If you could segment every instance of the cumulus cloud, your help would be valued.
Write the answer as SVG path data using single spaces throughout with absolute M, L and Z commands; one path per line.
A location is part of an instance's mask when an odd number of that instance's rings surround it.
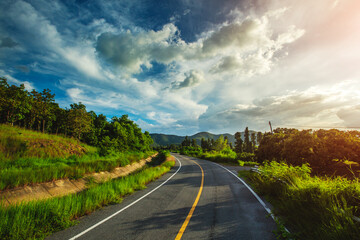
M 255 99 L 252 103 L 246 104 L 240 103 L 231 108 L 223 110 L 210 109 L 203 115 L 199 119 L 201 125 L 205 128 L 211 129 L 216 132 L 228 128 L 230 132 L 237 128 L 241 130 L 248 126 L 253 129 L 264 130 L 268 127 L 267 122 L 271 121 L 275 127 L 315 128 L 357 127 L 359 127 L 360 105 L 356 104 L 360 101 L 358 90 L 349 88 L 354 82 L 348 81 L 326 88 L 319 86 L 315 86 L 303 91 L 291 91 L 286 94 Z
M 189 36 L 188 22 L 182 21 L 198 14 L 190 5 L 181 8 L 185 17 L 178 11 L 169 14 L 177 16 L 172 23 L 157 23 L 145 24 L 134 19 L 139 17 L 132 9 L 138 2 L 126 4 L 116 2 L 89 4 L 75 14 L 66 7 L 70 4 L 57 1 L 42 6 L 37 2 L 9 1 L 3 12 L 10 29 L 15 29 L 22 34 L 15 35 L 5 32 L 19 47 L 2 38 L 0 43 L 1 51 L 16 51 L 38 57 L 29 61 L 25 60 L 7 64 L 0 63 L 0 67 L 8 68 L 15 65 L 17 69 L 28 71 L 20 65 L 36 62 L 36 67 L 30 67 L 31 71 L 27 76 L 40 71 L 61 80 L 57 86 L 67 94 L 67 103 L 81 101 L 91 109 L 102 113 L 107 108 L 109 115 L 118 112 L 130 112 L 146 130 L 185 133 L 201 130 L 218 132 L 240 130 L 247 126 L 261 131 L 270 119 L 276 125 L 292 124 L 302 125 L 311 123 L 349 126 L 355 124 L 352 119 L 357 117 L 359 97 L 359 92 L 348 92 L 347 89 L 358 89 L 358 81 L 345 87 L 337 85 L 333 90 L 327 87 L 348 78 L 358 79 L 354 73 L 359 55 L 355 44 L 350 44 L 351 52 L 338 53 L 348 45 L 341 43 L 334 49 L 318 48 L 301 51 L 303 46 L 311 46 L 313 39 L 336 39 L 323 34 L 323 25 L 316 29 L 312 26 L 319 25 L 318 12 L 323 9 L 326 16 L 325 0 L 316 1 L 314 9 L 302 1 L 291 0 L 286 3 L 279 1 L 263 1 L 252 11 L 243 10 L 232 11 L 230 16 L 223 17 L 223 21 L 203 22 L 196 35 Z M 334 12 L 341 8 L 343 3 L 339 1 Z M 317 12 L 310 19 L 307 11 Z M 93 12 L 94 5 L 99 8 L 98 14 Z M 356 36 L 352 34 L 353 42 L 358 42 Z M 4 49 L 4 44 L 14 49 Z M 350 23 L 359 23 L 353 18 Z M 333 61 L 334 65 L 328 65 L 328 61 Z M 230 11 L 221 10 L 224 15 Z M 336 38 L 345 35 L 343 31 Z M 319 88 L 311 88 L 316 83 Z M 192 39 L 188 43 L 183 39 Z M 320 50 L 327 54 L 319 54 Z M 300 4 L 302 11 L 298 11 Z
M 96 50 L 99 56 L 107 62 L 116 67 L 126 70 L 131 73 L 136 73 L 140 71 L 142 66 L 147 68 L 151 68 L 151 62 L 156 61 L 164 64 L 168 64 L 174 61 L 178 64 L 184 64 L 188 61 L 206 61 L 223 56 L 223 59 L 211 70 L 214 74 L 237 68 L 235 67 L 240 65 L 236 62 L 236 58 L 249 62 L 244 67 L 249 68 L 255 60 L 264 62 L 271 61 L 274 53 L 282 49 L 284 45 L 292 42 L 296 40 L 304 34 L 304 30 L 297 29 L 293 26 L 289 27 L 287 30 L 274 35 L 267 16 L 263 16 L 262 18 L 248 17 L 244 19 L 236 19 L 235 22 L 222 24 L 215 29 L 205 33 L 195 42 L 189 43 L 184 42 L 180 37 L 178 28 L 172 23 L 164 25 L 162 29 L 158 31 L 147 31 L 141 30 L 137 32 L 126 31 L 118 33 L 108 32 L 101 34 L 98 38 L 96 44 Z
M 337 116 L 344 121 L 345 126 L 350 128 L 354 127 L 355 128 L 359 128 L 360 126 L 360 105 L 355 105 L 357 106 L 348 107 L 340 109 L 337 113 Z
M 154 120 L 160 124 L 165 126 L 168 125 L 172 124 L 176 122 L 176 119 L 173 118 L 172 114 L 164 112 L 148 112 L 147 115 L 148 119 Z
M 122 68 L 131 72 L 136 72 L 140 71 L 141 64 L 149 68 L 151 67 L 151 61 L 157 61 L 161 63 L 168 63 L 180 57 L 185 43 L 178 38 L 176 34 L 178 30 L 175 25 L 171 24 L 164 25 L 162 29 L 158 31 L 153 31 L 134 33 L 128 31 L 117 34 L 108 32 L 100 35 L 97 40 L 96 46 L 96 50 L 100 56 L 113 65 Z
M 172 84 L 172 89 L 179 89 L 193 87 L 198 85 L 202 82 L 204 81 L 204 75 L 202 71 L 195 70 L 191 70 L 190 72 L 183 74 L 185 75 L 185 79 L 181 82 L 177 82 Z
M 213 66 L 210 70 L 211 73 L 221 73 L 223 72 L 235 70 L 241 67 L 241 58 L 240 61 L 237 57 L 233 56 L 225 56 L 227 57 L 223 57 L 217 64 Z
M 264 46 L 268 46 L 271 44 L 271 40 L 267 37 L 266 28 L 267 22 L 256 19 L 247 19 L 240 23 L 237 22 L 223 26 L 218 30 L 211 34 L 208 38 L 204 40 L 202 49 L 205 54 L 216 54 L 219 49 L 225 49 L 229 47 L 234 47 L 243 50 L 247 50 L 255 47 L 260 45 Z

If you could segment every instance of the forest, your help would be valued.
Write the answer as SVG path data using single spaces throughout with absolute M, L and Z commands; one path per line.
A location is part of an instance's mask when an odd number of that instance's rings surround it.
M 17 86 L 9 84 L 6 78 L 0 77 L 0 123 L 12 125 L 31 130 L 42 131 L 40 132 L 72 137 L 77 139 L 86 144 L 99 147 L 99 152 L 102 156 L 119 151 L 145 151 L 150 150 L 150 146 L 153 142 L 148 132 L 143 133 L 137 125 L 125 115 L 118 117 L 114 116 L 109 123 L 105 115 L 101 114 L 97 115 L 94 111 L 87 111 L 85 106 L 82 102 L 70 104 L 70 108 L 62 108 L 55 101 L 55 95 L 48 89 L 39 92 L 34 89 L 30 92 L 26 90 L 24 85 Z

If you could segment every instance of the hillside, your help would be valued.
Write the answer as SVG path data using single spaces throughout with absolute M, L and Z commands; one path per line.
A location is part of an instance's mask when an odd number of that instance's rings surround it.
M 86 145 L 72 138 L 67 138 L 59 136 L 47 134 L 6 125 L 0 125 L 0 158 L 12 160 L 20 158 L 61 158 L 68 157 L 72 155 L 82 156 L 83 155 L 92 152 L 96 152 L 96 148 Z
M 46 134 L 7 125 L 0 125 L 0 190 L 13 188 L 30 184 L 69 178 L 70 179 L 82 178 L 85 174 L 102 171 L 110 171 L 120 166 L 125 166 L 133 162 L 135 162 L 154 154 L 152 151 L 142 152 L 136 151 L 114 152 L 110 155 L 98 155 L 98 148 L 84 144 L 78 140 L 50 134 Z
M 154 141 L 153 147 L 154 146 L 165 146 L 173 144 L 180 144 L 184 140 L 185 136 L 170 135 L 162 134 L 150 134 L 150 135 Z M 200 132 L 188 137 L 191 139 L 196 139 L 197 143 L 200 144 L 202 138 L 207 139 L 212 139 L 216 140 L 217 139 L 222 135 L 225 137 L 227 136 L 230 142 L 233 144 L 235 143 L 235 139 L 234 135 L 226 133 L 226 134 L 214 134 L 207 132 Z M 242 138 L 244 137 L 244 133 L 242 131 Z

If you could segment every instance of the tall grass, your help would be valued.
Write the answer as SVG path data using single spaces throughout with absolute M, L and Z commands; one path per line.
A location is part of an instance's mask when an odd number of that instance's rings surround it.
M 83 157 L 72 156 L 65 158 L 23 158 L 7 161 L 0 161 L 0 190 L 24 185 L 28 184 L 55 180 L 65 178 L 79 178 L 83 176 L 87 173 L 103 171 L 110 171 L 119 166 L 124 166 L 136 161 L 146 158 L 155 152 L 126 152 L 124 153 L 114 153 L 113 155 L 102 157 L 95 153 L 82 156 Z
M 174 166 L 174 162 L 166 162 L 158 166 L 152 167 L 148 167 L 143 170 L 131 175 L 104 183 L 99 185 L 95 185 L 88 190 L 77 194 L 72 194 L 64 197 L 51 199 L 42 201 L 36 201 L 17 205 L 6 208 L 0 206 L 0 239 L 42 239 L 54 232 L 61 230 L 75 224 L 77 218 L 93 211 L 105 205 L 121 202 L 123 196 L 131 193 L 139 189 L 143 189 L 147 183 L 159 177 L 168 171 Z
M 246 175 L 256 190 L 261 194 L 265 195 L 274 206 L 274 213 L 281 216 L 287 226 L 294 232 L 298 239 L 334 239 L 338 240 L 359 239 L 360 233 L 360 223 L 354 220 L 353 216 L 360 216 L 360 184 L 357 180 L 349 180 L 345 178 L 311 177 L 310 174 L 311 169 L 306 165 L 299 167 L 288 166 L 284 163 L 271 162 L 264 165 L 259 168 L 261 174 L 254 173 Z
M 55 180 L 65 178 L 79 178 L 83 176 L 87 173 L 103 171 L 110 171 L 119 166 L 124 166 L 135 161 L 142 159 L 154 154 L 154 152 L 117 152 L 107 156 L 98 156 L 97 148 L 86 145 L 74 139 L 53 135 L 45 134 L 16 127 L 12 127 L 7 125 L 0 125 L 0 190 L 11 188 L 28 184 Z

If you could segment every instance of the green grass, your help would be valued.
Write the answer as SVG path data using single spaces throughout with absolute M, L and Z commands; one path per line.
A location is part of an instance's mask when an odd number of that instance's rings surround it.
M 40 132 L 22 129 L 22 128 L 1 124 L 0 125 L 0 159 L 12 160 L 22 158 L 65 158 L 73 155 L 80 156 L 91 153 L 97 152 L 96 148 L 82 143 L 75 139 L 49 134 L 44 134 Z
M 334 239 L 338 240 L 359 239 L 360 233 L 360 223 L 353 220 L 352 216 L 360 217 L 360 184 L 357 180 L 349 180 L 345 178 L 311 177 L 310 174 L 311 169 L 306 165 L 299 167 L 288 166 L 284 163 L 270 162 L 260 167 L 261 174 L 255 173 L 240 174 L 253 184 L 252 185 L 258 193 L 265 196 L 274 205 L 274 213 L 279 216 L 295 235 L 297 239 Z
M 68 138 L 31 131 L 5 125 L 0 125 L 0 190 L 29 184 L 42 182 L 65 178 L 79 178 L 83 176 L 87 173 L 103 171 L 110 171 L 119 166 L 124 166 L 138 160 L 146 158 L 155 152 L 130 152 L 116 153 L 106 156 L 99 156 L 96 148 L 83 144 L 72 138 Z
M 183 149 L 180 153 L 182 154 L 191 156 L 211 161 L 219 163 L 220 163 L 243 166 L 251 166 L 258 165 L 258 163 L 254 161 L 254 154 L 252 153 L 248 153 L 244 152 L 240 154 L 237 154 L 233 151 L 229 149 L 226 149 L 219 152 L 217 151 L 203 152 L 200 150 L 189 150 Z
M 137 190 L 145 188 L 147 183 L 156 179 L 168 171 L 175 165 L 174 161 L 169 162 L 165 162 L 158 166 L 150 167 L 146 167 L 143 170 L 131 175 L 97 185 L 94 184 L 91 188 L 78 194 L 72 194 L 64 197 L 51 199 L 42 201 L 36 201 L 17 205 L 9 207 L 0 207 L 0 239 L 42 239 L 54 232 L 64 229 L 77 223 L 76 219 L 101 207 L 109 204 L 121 202 L 122 197 Z

